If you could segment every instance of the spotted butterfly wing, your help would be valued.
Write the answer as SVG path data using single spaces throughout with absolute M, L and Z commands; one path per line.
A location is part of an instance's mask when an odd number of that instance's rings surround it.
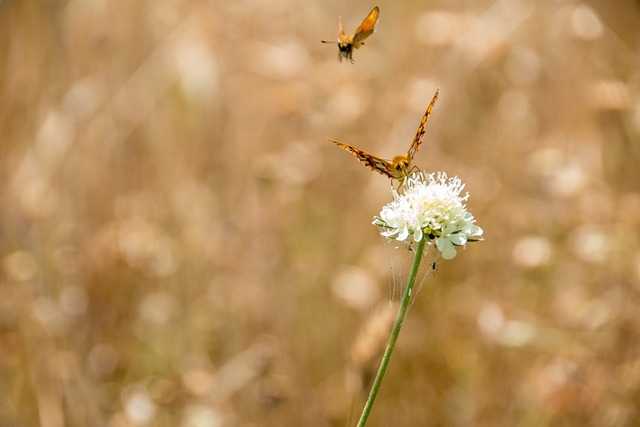
M 353 154 L 367 167 L 381 174 L 385 175 L 391 179 L 401 179 L 402 175 L 398 171 L 397 167 L 392 162 L 373 155 L 365 151 L 332 139 L 328 139 L 338 146 Z
M 438 87 L 422 119 L 415 136 L 409 149 L 406 156 L 410 162 L 419 148 L 422 142 L 422 138 L 426 131 L 426 124 L 431 113 L 439 96 L 440 90 Z

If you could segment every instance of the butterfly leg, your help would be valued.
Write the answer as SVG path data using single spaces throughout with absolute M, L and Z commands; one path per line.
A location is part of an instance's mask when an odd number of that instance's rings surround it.
M 422 171 L 418 166 L 414 165 L 410 170 L 408 174 L 406 175 L 408 176 L 412 175 L 416 170 L 420 174 Z

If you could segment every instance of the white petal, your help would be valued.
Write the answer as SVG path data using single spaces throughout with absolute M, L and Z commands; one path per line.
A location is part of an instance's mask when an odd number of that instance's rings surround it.
M 455 234 L 451 236 L 450 235 L 450 240 L 453 245 L 461 246 L 467 243 L 467 236 L 464 234 Z
M 452 259 L 456 257 L 457 253 L 455 247 L 451 244 L 450 244 L 445 247 L 445 250 L 441 252 L 442 254 L 443 259 Z
M 423 232 L 421 228 L 416 228 L 414 231 L 414 240 L 415 242 L 419 242 L 422 240 L 423 236 Z

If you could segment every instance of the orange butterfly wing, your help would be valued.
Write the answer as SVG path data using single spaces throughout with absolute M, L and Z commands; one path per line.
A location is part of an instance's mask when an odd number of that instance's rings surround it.
M 347 40 L 348 36 L 346 36 L 341 18 L 339 18 L 339 42 L 343 42 Z
M 422 142 L 422 138 L 426 131 L 426 124 L 429 117 L 432 111 L 440 93 L 440 89 L 438 88 L 427 109 L 418 128 L 417 132 L 408 151 L 406 156 L 409 162 L 412 160 L 415 154 L 419 148 Z
M 379 6 L 375 6 L 369 14 L 363 21 L 357 29 L 353 37 L 353 43 L 355 48 L 358 48 L 362 44 L 364 40 L 372 34 L 375 30 L 375 26 L 377 23 L 379 16 Z

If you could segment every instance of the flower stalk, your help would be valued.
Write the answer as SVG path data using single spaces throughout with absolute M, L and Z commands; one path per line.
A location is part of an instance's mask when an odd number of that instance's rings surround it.
M 386 372 L 408 309 L 411 299 L 412 292 L 414 288 L 419 269 L 423 256 L 426 240 L 427 239 L 423 239 L 418 242 L 410 275 L 399 307 L 397 316 L 387 345 L 379 368 L 372 386 L 369 396 L 365 405 L 359 421 L 356 427 L 364 427 L 370 414 L 384 376 Z

